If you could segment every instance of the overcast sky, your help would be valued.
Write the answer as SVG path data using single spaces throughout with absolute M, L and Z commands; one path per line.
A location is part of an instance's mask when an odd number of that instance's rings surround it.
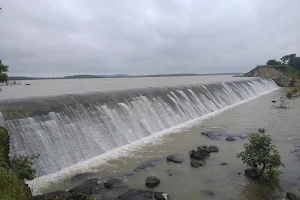
M 279 59 L 282 55 L 293 53 L 300 54 L 300 0 L 208 0 L 85 0 L 0 0 L 2 11 L 0 15 L 0 58 L 3 63 L 10 66 L 10 75 L 39 76 L 60 76 L 76 74 L 133 74 L 192 73 L 241 72 L 247 72 L 258 64 L 263 64 L 269 59 L 275 58 Z

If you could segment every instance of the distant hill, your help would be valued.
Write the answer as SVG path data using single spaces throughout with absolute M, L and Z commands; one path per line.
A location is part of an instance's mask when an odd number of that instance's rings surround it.
M 142 77 L 163 77 L 182 76 L 200 76 L 219 75 L 231 75 L 242 74 L 240 73 L 221 73 L 205 74 L 187 73 L 184 73 L 180 74 L 164 74 L 144 75 L 129 75 L 125 74 L 107 75 L 75 75 L 60 77 L 47 77 L 43 78 L 37 77 L 33 77 L 15 76 L 11 76 L 10 75 L 9 80 L 35 80 L 54 79 L 79 79 L 98 78 L 123 78 Z

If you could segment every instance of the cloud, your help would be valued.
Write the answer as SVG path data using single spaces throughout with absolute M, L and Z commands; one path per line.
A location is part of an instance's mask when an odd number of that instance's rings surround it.
M 0 57 L 5 65 L 10 65 L 10 75 L 43 76 L 59 76 L 75 74 L 117 74 L 121 73 L 134 74 L 185 73 L 247 72 L 256 65 L 265 63 L 268 59 L 279 58 L 283 55 L 291 53 L 300 53 L 300 12 L 298 12 L 300 1 L 296 0 L 285 1 L 259 0 L 250 0 L 246 1 L 232 0 L 225 1 L 217 0 L 208 1 L 188 0 L 132 0 L 124 1 L 112 0 L 108 1 L 58 0 L 30 0 L 26 1 L 10 0 L 2 3 L 3 10 L 0 15 Z

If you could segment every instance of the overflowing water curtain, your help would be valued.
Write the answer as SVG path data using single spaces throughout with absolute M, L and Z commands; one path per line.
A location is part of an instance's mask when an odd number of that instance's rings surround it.
M 17 102 L 10 103 L 3 109 L 0 102 L 1 120 L 5 127 L 9 130 L 11 142 L 10 154 L 14 156 L 25 155 L 39 155 L 36 165 L 39 176 L 51 173 L 124 145 L 148 136 L 152 134 L 210 113 L 274 89 L 278 87 L 271 79 L 258 78 L 258 79 L 196 85 L 167 88 L 150 88 L 142 90 L 108 94 L 101 93 L 90 95 L 69 95 L 53 104 L 54 98 L 50 98 L 26 100 L 27 103 Z M 10 111 L 10 106 L 13 110 L 21 105 L 23 114 Z

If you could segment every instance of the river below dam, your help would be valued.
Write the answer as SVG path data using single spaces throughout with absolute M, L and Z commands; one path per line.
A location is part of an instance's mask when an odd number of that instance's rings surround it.
M 160 178 L 161 184 L 154 190 L 167 192 L 173 200 L 190 199 L 222 199 L 261 200 L 290 191 L 299 194 L 300 176 L 300 133 L 300 99 L 285 100 L 289 109 L 278 109 L 273 107 L 280 105 L 281 97 L 285 97 L 286 89 L 278 88 L 271 79 L 253 78 L 235 78 L 228 76 L 201 76 L 197 77 L 145 78 L 130 79 L 56 80 L 30 81 L 31 86 L 25 86 L 26 81 L 20 85 L 3 88 L 0 99 L 1 122 L 9 131 L 11 139 L 10 156 L 31 155 L 40 155 L 35 162 L 38 178 L 29 182 L 35 194 L 39 194 L 59 190 L 67 190 L 89 178 L 96 177 L 103 181 L 112 177 L 121 179 L 132 188 L 146 189 L 145 180 L 147 176 L 154 175 Z M 281 155 L 285 167 L 279 168 L 282 173 L 278 185 L 272 186 L 246 178 L 242 173 L 246 167 L 235 155 L 241 151 L 249 133 L 257 132 L 258 128 L 265 128 L 266 134 L 270 134 Z M 220 148 L 220 152 L 211 154 L 205 165 L 198 168 L 192 168 L 190 164 L 189 151 L 201 145 L 214 145 Z M 244 137 L 235 141 L 228 141 L 221 139 L 213 140 L 200 133 L 205 131 L 220 131 Z M 166 161 L 166 156 L 178 153 L 183 159 L 183 163 L 176 164 Z M 149 167 L 137 170 L 140 165 Z M 221 165 L 224 161 L 228 165 Z

